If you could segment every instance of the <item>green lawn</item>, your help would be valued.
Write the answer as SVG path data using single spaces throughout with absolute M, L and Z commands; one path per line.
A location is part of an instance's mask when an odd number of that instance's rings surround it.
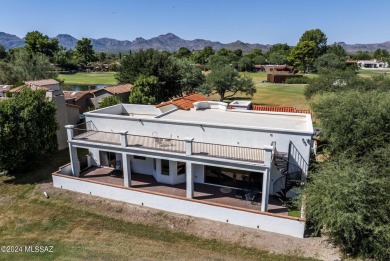
M 384 75 L 384 73 L 386 73 L 385 77 L 389 78 L 390 76 L 390 70 L 367 70 L 362 69 L 358 70 L 358 75 L 362 77 L 370 77 L 375 76 Z
M 100 84 L 105 84 L 110 85 L 117 84 L 117 80 L 115 78 L 115 72 L 99 72 L 83 73 L 79 72 L 81 73 L 72 74 L 68 75 L 69 74 L 59 74 L 59 79 L 64 81 L 65 84 L 89 84 L 93 85 Z
M 304 96 L 304 91 L 305 85 L 299 84 L 283 84 L 261 83 L 256 83 L 256 92 L 253 97 L 247 96 L 244 94 L 237 93 L 233 98 L 225 99 L 226 103 L 236 99 L 243 100 L 252 100 L 253 104 L 265 105 L 270 106 L 293 106 L 299 109 L 309 109 L 309 106 Z M 215 100 L 219 100 L 219 95 L 211 95 L 209 99 Z
M 173 229 L 164 228 L 159 222 L 151 224 L 134 223 L 123 220 L 123 215 L 120 207 L 116 208 L 112 205 L 104 205 L 101 198 L 91 201 L 84 200 L 78 193 L 53 188 L 49 182 L 51 178 L 51 173 L 69 161 L 68 150 L 55 153 L 46 159 L 44 164 L 35 171 L 16 174 L 12 176 L 0 176 L 0 246 L 53 246 L 54 253 L 8 253 L 0 252 L 0 260 L 126 260 L 291 260 L 312 260 L 299 257 L 294 254 L 284 255 L 274 254 L 254 248 L 245 247 L 227 242 L 213 239 L 206 239 Z M 42 190 L 49 191 L 50 198 L 45 198 Z M 160 218 L 169 218 L 166 214 L 162 213 Z

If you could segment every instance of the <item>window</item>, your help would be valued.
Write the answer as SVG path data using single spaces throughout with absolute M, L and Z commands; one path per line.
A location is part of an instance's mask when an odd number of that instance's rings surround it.
M 186 163 L 184 162 L 177 162 L 177 175 L 182 175 L 186 174 Z
M 134 159 L 142 160 L 146 160 L 146 157 L 140 156 L 136 156 L 135 154 Z
M 105 166 L 114 168 L 116 164 L 116 153 L 103 151 L 100 151 L 100 164 L 101 166 Z
M 164 175 L 168 175 L 169 177 L 169 160 L 161 160 L 161 174 Z

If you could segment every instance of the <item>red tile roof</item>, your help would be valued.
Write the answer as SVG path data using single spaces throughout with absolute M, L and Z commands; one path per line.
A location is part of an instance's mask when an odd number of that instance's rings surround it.
M 63 91 L 65 99 L 67 100 L 68 99 L 75 99 L 75 101 L 79 100 L 80 99 L 86 95 L 89 94 L 93 95 L 92 94 L 90 91 Z
M 280 112 L 299 113 L 304 113 L 311 114 L 311 111 L 307 110 L 301 110 L 291 106 L 266 106 L 256 105 L 252 105 L 252 110 L 261 111 Z
M 198 94 L 190 94 L 185 96 L 177 98 L 176 98 L 170 101 L 161 103 L 155 106 L 157 107 L 157 108 L 172 104 L 183 110 L 188 110 L 194 107 L 193 103 L 195 102 L 202 101 L 206 101 L 210 100 L 206 97 L 202 95 Z

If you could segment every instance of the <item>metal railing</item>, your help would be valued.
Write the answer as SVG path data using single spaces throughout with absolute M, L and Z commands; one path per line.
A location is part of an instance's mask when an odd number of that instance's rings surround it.
M 200 142 L 193 142 L 192 147 L 192 154 L 195 155 L 208 156 L 212 157 L 229 159 L 245 161 L 256 162 L 264 162 L 264 150 L 262 149 L 256 148 L 242 147 L 226 145 L 206 143 Z
M 74 137 L 75 140 L 84 140 L 98 142 L 119 145 L 121 144 L 120 139 L 120 135 L 122 134 L 111 132 L 97 131 L 93 131 L 92 130 L 81 133 Z
M 172 139 L 168 138 L 164 138 L 145 136 L 141 136 L 137 135 L 127 134 L 127 146 L 130 147 L 138 147 L 142 148 L 159 150 L 166 151 L 182 153 L 185 153 L 185 141 L 183 140 Z

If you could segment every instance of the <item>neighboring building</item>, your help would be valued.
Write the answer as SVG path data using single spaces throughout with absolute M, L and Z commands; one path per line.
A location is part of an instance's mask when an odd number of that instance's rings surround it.
M 10 89 L 11 86 L 9 85 L 0 85 L 0 97 L 7 97 L 7 94 L 6 94 Z
M 284 73 L 280 74 L 278 73 L 274 73 L 272 74 L 267 74 L 267 82 L 274 83 L 285 83 L 286 80 L 290 78 L 298 78 L 303 77 L 303 75 L 297 74 L 288 74 Z
M 65 125 L 72 124 L 72 125 L 77 124 L 80 120 L 79 107 L 75 105 L 68 104 L 65 102 L 65 98 L 63 92 L 59 90 L 49 90 L 45 93 L 47 98 L 55 103 L 57 109 L 55 117 L 59 128 L 56 133 L 57 137 L 58 150 L 64 149 L 68 147 L 67 136 Z
M 358 67 L 362 69 L 383 69 L 388 68 L 388 63 L 386 62 L 374 59 L 372 60 L 359 60 L 356 62 Z
M 313 133 L 311 114 L 264 112 L 257 111 L 227 110 L 227 103 L 208 101 L 195 102 L 191 110 L 181 110 L 173 104 L 174 100 L 164 106 L 121 104 L 85 113 L 86 123 L 75 126 L 67 126 L 71 163 L 61 167 L 59 171 L 53 173 L 53 186 L 157 209 L 209 219 L 303 238 L 305 219 L 287 216 L 287 208 L 283 206 L 276 195 L 280 198 L 293 196 L 290 189 L 306 180 Z M 85 157 L 77 154 L 79 148 L 89 149 L 89 154 Z
M 210 100 L 206 97 L 202 95 L 196 93 L 194 94 L 189 94 L 185 96 L 176 98 L 166 102 L 161 103 L 155 106 L 158 108 L 163 107 L 169 105 L 174 105 L 180 109 L 183 110 L 188 110 L 195 107 L 194 106 L 193 103 L 196 102 L 202 101 L 206 101 Z
M 99 106 L 103 99 L 107 97 L 115 95 L 121 98 L 122 103 L 128 103 L 129 101 L 129 97 L 132 89 L 132 85 L 130 84 L 122 84 L 120 85 L 112 86 L 108 86 L 104 88 L 98 89 L 91 91 L 91 92 L 94 96 L 94 98 L 91 98 L 92 103 L 94 104 L 95 108 L 99 108 Z
M 78 106 L 80 108 L 80 112 L 81 114 L 92 109 L 94 109 L 94 105 L 91 99 L 92 99 L 96 96 L 90 91 L 63 91 L 65 98 L 66 103 Z
M 19 93 L 22 89 L 27 88 L 29 88 L 33 90 L 42 90 L 46 91 L 53 90 L 60 90 L 59 82 L 53 79 L 43 79 L 45 80 L 27 81 L 26 81 L 24 85 L 14 88 L 9 90 L 9 92 L 14 93 Z

